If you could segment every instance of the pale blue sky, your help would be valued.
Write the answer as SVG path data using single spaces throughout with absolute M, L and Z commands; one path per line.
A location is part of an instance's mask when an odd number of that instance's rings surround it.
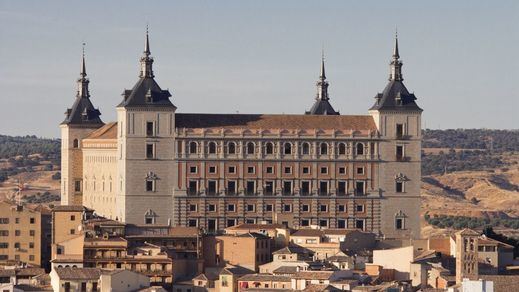
M 156 79 L 163 88 L 169 88 L 179 112 L 256 113 L 301 113 L 310 108 L 314 100 L 321 50 L 325 46 L 330 95 L 333 106 L 343 114 L 365 114 L 374 101 L 373 96 L 386 85 L 395 28 L 397 24 L 406 87 L 417 95 L 419 104 L 424 110 L 424 120 L 428 128 L 519 128 L 519 1 L 223 1 L 0 1 L 0 134 L 31 135 L 59 137 L 58 124 L 63 120 L 65 108 L 72 106 L 75 96 L 82 42 L 86 41 L 87 65 L 93 103 L 101 110 L 104 122 L 115 120 L 115 105 L 119 103 L 123 89 L 132 87 L 138 78 L 138 59 L 141 54 L 146 23 L 150 24 L 150 38 Z

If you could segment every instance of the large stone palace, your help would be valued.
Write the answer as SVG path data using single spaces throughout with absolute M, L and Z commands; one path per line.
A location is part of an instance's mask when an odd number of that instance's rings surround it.
M 315 102 L 309 111 L 299 115 L 285 114 L 213 114 L 179 113 L 170 99 L 170 92 L 161 88 L 154 79 L 148 34 L 146 34 L 145 47 L 140 63 L 141 67 L 139 79 L 132 89 L 124 89 L 121 102 L 116 107 L 117 121 L 105 124 L 100 118 L 100 112 L 91 102 L 84 54 L 82 61 L 76 99 L 61 125 L 62 151 L 62 205 L 82 205 L 94 209 L 97 214 L 127 223 L 142 224 L 167 224 L 183 226 L 197 226 L 211 232 L 242 223 L 274 222 L 297 228 L 315 226 L 323 228 L 356 228 L 372 232 L 387 238 L 418 237 L 420 232 L 421 116 L 422 110 L 416 103 L 416 97 L 404 87 L 397 37 L 390 66 L 389 82 L 381 93 L 376 93 L 374 103 L 366 115 L 341 115 L 330 105 L 324 60 L 322 60 Z

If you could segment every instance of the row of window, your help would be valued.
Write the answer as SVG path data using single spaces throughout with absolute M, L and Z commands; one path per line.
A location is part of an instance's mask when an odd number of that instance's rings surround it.
M 0 236 L 9 236 L 9 230 L 0 230 Z M 22 232 L 21 230 L 15 230 L 15 236 L 21 236 Z M 29 230 L 29 235 L 31 236 L 35 236 L 35 230 Z
M 9 218 L 0 218 L 0 224 L 9 224 L 10 221 Z M 36 218 L 32 217 L 29 218 L 29 223 L 31 224 L 35 224 L 36 222 Z M 15 218 L 15 224 L 20 224 L 20 218 Z
M 244 210 L 247 212 L 256 212 L 256 204 L 246 204 Z M 311 206 L 308 204 L 303 204 L 299 207 L 301 212 L 311 212 Z M 327 204 L 319 204 L 317 208 L 319 212 L 328 212 L 329 209 Z M 211 212 L 217 212 L 217 205 L 213 204 L 208 204 L 206 207 L 206 211 Z M 227 204 L 226 209 L 227 212 L 237 212 L 236 204 Z M 365 206 L 362 204 L 357 204 L 354 211 L 362 213 L 365 211 Z M 264 211 L 270 212 L 274 212 L 274 206 L 271 204 L 264 204 Z M 198 212 L 198 204 L 189 204 L 189 212 Z M 284 204 L 282 208 L 284 212 L 292 212 L 292 205 L 288 204 Z M 347 210 L 346 205 L 337 205 L 336 211 L 340 212 L 346 212 Z
M 0 242 L 0 249 L 5 249 L 9 248 L 9 243 L 5 242 Z M 14 244 L 14 248 L 20 248 L 21 246 L 22 245 L 18 242 L 15 242 Z M 34 242 L 29 242 L 29 248 L 34 248 Z
M 205 184 L 205 194 L 210 195 L 215 195 L 219 194 L 218 181 L 209 179 Z M 257 181 L 253 180 L 248 180 L 244 182 L 244 193 L 247 195 L 257 195 Z M 238 181 L 234 180 L 227 180 L 226 184 L 226 188 L 224 191 L 226 195 L 238 195 Z M 282 181 L 281 195 L 295 195 L 294 185 L 294 181 Z M 299 194 L 304 196 L 312 194 L 311 181 L 307 180 L 301 180 L 299 186 Z M 271 180 L 265 180 L 263 187 L 263 195 L 274 195 L 276 190 L 275 186 L 276 182 Z M 188 195 L 196 195 L 200 193 L 199 180 L 189 180 L 187 191 Z M 331 193 L 329 189 L 330 183 L 329 181 L 319 181 L 318 184 L 317 194 L 322 195 L 328 195 Z M 355 195 L 366 195 L 366 181 L 355 181 L 354 186 L 355 187 L 354 192 Z M 336 194 L 341 195 L 346 195 L 348 192 L 347 181 L 338 180 L 336 186 Z M 155 180 L 146 180 L 146 191 L 155 191 Z M 403 182 L 399 182 L 402 186 L 401 190 L 403 191 Z
M 7 255 L 0 255 L 0 261 L 5 261 L 9 260 L 9 256 Z M 14 260 L 19 261 L 20 261 L 20 255 L 16 254 L 14 257 Z M 33 261 L 35 260 L 35 256 L 33 255 L 29 255 L 29 261 Z M 3 290 L 6 291 L 10 291 L 8 290 Z
M 199 147 L 199 143 L 191 140 L 188 144 L 187 152 L 190 154 L 196 154 L 205 152 L 207 154 L 217 154 L 218 150 L 217 142 L 211 141 L 206 144 L 204 151 Z M 289 142 L 284 142 L 281 146 L 280 153 L 287 155 L 294 154 L 295 143 Z M 278 152 L 274 142 L 266 142 L 263 146 L 263 153 L 266 155 L 271 155 Z M 238 154 L 238 143 L 234 142 L 226 142 L 225 147 L 225 154 Z M 312 150 L 311 143 L 307 142 L 298 143 L 301 155 L 310 155 Z M 256 142 L 247 142 L 244 147 L 244 154 L 256 154 L 257 151 Z M 326 142 L 322 142 L 318 146 L 318 150 L 314 151 L 321 155 L 325 155 L 329 154 L 330 145 Z M 366 144 L 359 142 L 354 145 L 354 153 L 357 155 L 364 155 L 366 152 Z M 346 143 L 341 142 L 336 145 L 336 153 L 339 155 L 346 155 L 348 147 Z M 374 151 L 374 144 L 371 142 L 372 154 Z
M 343 229 L 349 228 L 348 225 L 348 220 L 353 221 L 352 223 L 354 228 L 362 230 L 366 230 L 366 219 L 351 219 L 337 218 L 336 228 Z M 396 217 L 394 223 L 394 228 L 397 230 L 405 230 L 405 218 L 401 217 Z M 217 227 L 218 219 L 206 219 L 206 225 L 208 231 L 216 231 Z M 312 219 L 304 218 L 300 219 L 299 223 L 301 227 L 310 227 L 312 223 Z M 330 219 L 319 219 L 317 223 L 320 227 L 326 228 L 330 227 Z M 226 220 L 226 227 L 230 227 L 234 226 L 238 224 L 238 218 L 230 218 Z M 187 226 L 194 227 L 199 227 L 199 219 L 188 219 Z M 245 224 L 255 224 L 255 219 L 245 219 Z M 272 223 L 272 220 L 268 219 L 266 223 Z M 284 225 L 288 225 L 288 222 L 283 222 Z
M 218 169 L 217 165 L 212 165 L 207 167 L 207 172 L 211 174 L 216 174 Z M 232 174 L 237 174 L 237 166 L 227 166 L 227 173 Z M 246 170 L 247 174 L 256 174 L 256 167 L 252 166 L 247 166 Z M 198 166 L 189 166 L 189 174 L 198 174 Z M 289 166 L 283 168 L 283 174 L 293 174 L 293 167 Z M 265 173 L 270 174 L 274 173 L 274 166 L 265 166 L 264 169 Z M 311 174 L 311 167 L 305 166 L 301 168 L 302 174 Z M 329 174 L 329 168 L 327 167 L 319 167 L 319 174 Z M 356 174 L 361 175 L 365 174 L 365 167 L 356 167 Z M 346 167 L 338 167 L 337 170 L 339 174 L 346 174 Z

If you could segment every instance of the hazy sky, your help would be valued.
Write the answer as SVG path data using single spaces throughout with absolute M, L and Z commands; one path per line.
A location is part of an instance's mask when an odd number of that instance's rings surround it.
M 123 89 L 132 87 L 137 80 L 146 23 L 150 25 L 150 39 L 156 79 L 164 89 L 169 88 L 173 95 L 172 100 L 180 112 L 251 113 L 301 113 L 310 108 L 314 100 L 322 45 L 325 47 L 331 104 L 343 114 L 365 114 L 374 101 L 373 97 L 386 86 L 395 27 L 398 26 L 400 49 L 406 86 L 418 96 L 418 103 L 424 110 L 424 126 L 431 128 L 519 128 L 519 1 L 273 1 L 19 1 L 0 1 L 0 133 L 15 135 L 33 134 L 48 137 L 59 137 L 59 124 L 64 118 L 64 112 L 74 101 L 79 68 L 82 42 L 86 42 L 87 68 L 93 104 L 100 108 L 104 122 L 115 120 L 115 106 L 120 102 Z

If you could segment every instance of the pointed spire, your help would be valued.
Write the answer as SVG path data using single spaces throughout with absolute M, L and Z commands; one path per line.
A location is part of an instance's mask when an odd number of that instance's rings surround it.
M 322 50 L 322 58 L 321 63 L 320 78 L 321 80 L 325 80 L 326 79 L 325 70 L 325 62 L 324 64 L 325 60 L 324 53 L 324 47 Z
M 89 81 L 86 77 L 87 75 L 86 71 L 85 52 L 85 43 L 83 43 L 82 52 L 82 56 L 80 73 L 80 77 L 77 81 L 78 85 L 77 97 L 87 98 L 90 97 L 88 85 L 89 85 Z
M 141 68 L 140 77 L 143 78 L 153 78 L 154 76 L 152 68 L 153 60 L 153 58 L 149 56 L 151 55 L 149 41 L 149 35 L 148 24 L 146 27 L 146 33 L 144 50 L 143 55 L 140 60 L 141 64 Z
M 82 52 L 82 58 L 81 67 L 80 76 L 85 77 L 87 76 L 86 70 L 85 57 L 85 43 L 83 43 Z
M 147 24 L 146 29 L 146 37 L 145 42 L 144 53 L 146 56 L 150 56 L 151 52 L 150 53 L 149 38 L 149 27 Z
M 395 41 L 393 53 L 391 62 L 390 63 L 390 68 L 389 81 L 401 81 L 403 80 L 402 71 L 402 67 L 403 65 L 400 59 L 398 44 L 398 33 L 396 30 L 395 35 Z

